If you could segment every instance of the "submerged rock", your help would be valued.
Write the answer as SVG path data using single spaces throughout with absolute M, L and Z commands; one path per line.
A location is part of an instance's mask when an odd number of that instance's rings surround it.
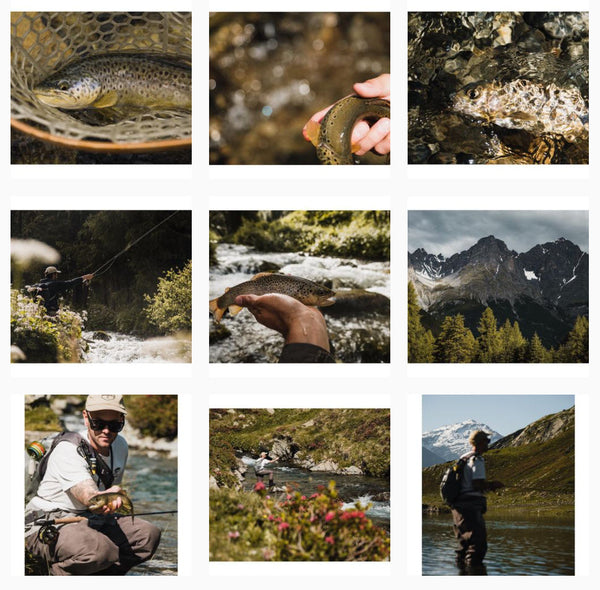
M 92 338 L 93 340 L 110 341 L 111 337 L 108 333 L 104 331 L 98 330 L 93 333 Z
M 335 304 L 326 308 L 322 308 L 322 312 L 329 315 L 343 315 L 349 313 L 355 314 L 358 313 L 374 312 L 389 313 L 390 307 L 390 299 L 382 294 L 361 289 L 353 289 L 345 291 L 337 291 L 335 297 Z

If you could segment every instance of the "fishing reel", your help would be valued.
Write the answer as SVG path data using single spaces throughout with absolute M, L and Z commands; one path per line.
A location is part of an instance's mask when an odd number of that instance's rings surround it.
M 55 543 L 58 538 L 59 534 L 57 527 L 51 524 L 46 524 L 41 526 L 37 534 L 38 540 L 42 543 L 47 545 L 51 545 Z

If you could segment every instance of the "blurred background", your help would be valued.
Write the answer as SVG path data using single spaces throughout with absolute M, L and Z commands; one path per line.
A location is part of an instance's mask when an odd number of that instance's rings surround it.
M 353 84 L 390 71 L 390 26 L 389 13 L 324 13 L 211 13 L 210 21 L 210 164 L 318 164 L 314 147 L 302 137 L 302 128 L 311 115 L 352 92 Z

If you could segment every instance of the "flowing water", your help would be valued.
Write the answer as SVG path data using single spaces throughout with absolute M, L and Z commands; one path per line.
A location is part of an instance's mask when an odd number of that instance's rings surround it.
M 93 338 L 93 332 L 84 332 L 83 336 L 87 343 L 88 349 L 83 356 L 83 362 L 90 363 L 150 363 L 173 362 L 191 362 L 191 341 L 173 337 L 154 338 L 145 340 L 134 336 L 112 332 L 105 332 L 111 338 L 107 340 L 97 340 Z
M 267 269 L 298 276 L 329 286 L 338 292 L 347 289 L 362 289 L 390 297 L 390 285 L 389 262 L 366 262 L 350 259 L 311 256 L 300 253 L 265 253 L 246 246 L 229 244 L 219 244 L 216 249 L 218 265 L 210 267 L 209 284 L 209 299 L 223 295 L 225 289 L 250 279 L 256 274 Z M 389 362 L 389 344 L 390 340 L 389 313 L 376 310 L 368 310 L 332 316 L 334 305 L 331 310 L 323 308 L 331 341 L 337 358 L 344 362 Z M 276 362 L 283 346 L 282 337 L 277 333 L 259 324 L 248 311 L 244 310 L 233 318 L 226 314 L 221 323 L 230 333 L 227 337 L 211 342 L 209 353 L 210 362 L 218 363 L 241 362 Z M 209 325 L 214 329 L 214 322 L 210 318 Z
M 574 527 L 572 519 L 553 517 L 539 517 L 512 513 L 499 515 L 485 515 L 489 548 L 484 562 L 486 567 L 487 575 L 575 575 L 574 554 Z M 450 514 L 423 516 L 422 559 L 422 575 L 461 575 L 461 571 L 454 565 L 454 550 L 456 546 L 452 531 L 452 518 Z
M 317 491 L 318 486 L 328 486 L 330 481 L 335 481 L 339 497 L 344 503 L 343 509 L 352 509 L 357 502 L 364 506 L 371 503 L 370 509 L 365 513 L 375 524 L 389 532 L 390 526 L 390 479 L 351 475 L 339 475 L 322 472 L 312 472 L 302 468 L 274 464 L 267 467 L 274 472 L 274 485 L 282 487 L 288 486 L 304 495 L 309 496 Z M 243 455 L 242 460 L 248 467 L 243 485 L 244 490 L 252 490 L 257 481 L 254 471 L 254 459 Z M 264 478 L 265 484 L 269 478 Z

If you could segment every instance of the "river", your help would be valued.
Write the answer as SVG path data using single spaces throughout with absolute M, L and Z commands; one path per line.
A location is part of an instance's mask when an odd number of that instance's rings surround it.
M 243 245 L 219 244 L 216 249 L 218 265 L 210 267 L 209 282 L 209 299 L 223 295 L 225 289 L 250 279 L 256 274 L 265 270 L 265 264 L 271 270 L 276 267 L 279 272 L 303 277 L 329 286 L 337 291 L 361 289 L 390 297 L 390 265 L 386 262 L 368 262 L 351 259 L 312 256 L 294 252 L 282 253 L 265 253 Z M 342 315 L 332 316 L 333 310 L 323 309 L 330 337 L 336 357 L 343 362 L 389 362 L 390 328 L 388 312 L 374 311 L 349 312 Z M 257 323 L 250 313 L 244 310 L 233 318 L 226 314 L 221 323 L 231 334 L 223 339 L 211 342 L 209 349 L 209 360 L 214 363 L 253 363 L 276 362 L 282 349 L 283 341 L 279 334 Z M 214 328 L 214 322 L 210 318 L 209 327 Z
M 191 340 L 171 337 L 154 338 L 145 340 L 134 336 L 112 332 L 106 332 L 110 340 L 93 339 L 94 332 L 84 332 L 83 337 L 87 343 L 87 350 L 83 355 L 83 362 L 90 363 L 150 363 L 173 362 L 191 362 Z
M 486 522 L 489 548 L 485 560 L 487 575 L 574 575 L 574 530 L 573 519 L 554 517 L 540 517 L 512 513 L 499 515 L 486 515 Z M 422 559 L 422 575 L 461 575 L 454 563 L 454 554 L 455 542 L 452 531 L 452 518 L 450 514 L 423 516 Z
M 348 475 L 339 475 L 322 472 L 313 472 L 296 467 L 275 464 L 267 467 L 274 472 L 274 482 L 276 486 L 288 486 L 304 495 L 309 496 L 317 491 L 317 487 L 321 485 L 327 487 L 330 481 L 335 481 L 339 497 L 344 503 L 343 509 L 350 509 L 358 502 L 364 506 L 371 503 L 371 507 L 366 513 L 373 523 L 389 532 L 390 528 L 390 483 L 389 479 L 364 476 Z M 244 490 L 252 490 L 257 481 L 253 468 L 255 459 L 242 455 L 241 459 L 248 467 L 243 485 Z M 269 479 L 265 478 L 265 482 Z

